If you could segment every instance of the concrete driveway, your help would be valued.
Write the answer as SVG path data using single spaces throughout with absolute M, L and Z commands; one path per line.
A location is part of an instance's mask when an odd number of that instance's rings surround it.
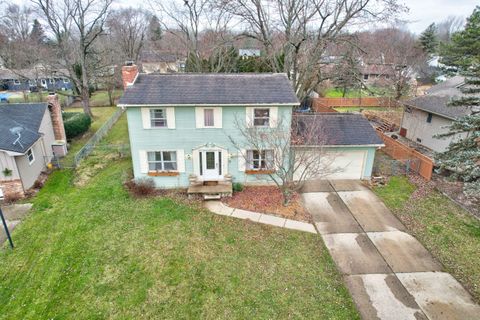
M 338 268 L 344 275 L 346 283 L 361 314 L 364 319 L 478 319 L 480 314 L 480 306 L 474 303 L 472 297 L 450 274 L 442 272 L 442 267 L 416 239 L 405 232 L 405 228 L 376 195 L 359 181 L 349 180 L 335 181 L 308 181 L 301 192 L 304 204 L 313 217 L 314 222 Z

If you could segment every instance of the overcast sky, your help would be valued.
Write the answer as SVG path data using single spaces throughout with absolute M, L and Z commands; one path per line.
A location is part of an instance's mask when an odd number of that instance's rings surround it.
M 439 22 L 452 15 L 467 17 L 471 15 L 476 5 L 480 4 L 478 0 L 403 0 L 406 6 L 410 8 L 409 13 L 403 16 L 409 21 L 408 28 L 413 32 L 418 34 L 424 30 L 427 26 L 433 22 Z
M 405 5 L 410 9 L 409 12 L 401 17 L 409 22 L 407 26 L 411 31 L 418 34 L 424 30 L 427 26 L 433 22 L 439 22 L 452 15 L 467 17 L 472 13 L 476 5 L 480 4 L 478 0 L 397 0 Z M 147 0 L 114 0 L 114 4 L 125 7 L 131 6 L 136 7 L 144 6 L 143 7 L 148 10 Z M 27 0 L 8 0 L 14 3 L 21 4 L 30 2 Z

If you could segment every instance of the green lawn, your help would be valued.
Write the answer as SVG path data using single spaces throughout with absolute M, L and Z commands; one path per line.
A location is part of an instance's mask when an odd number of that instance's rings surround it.
M 32 213 L 12 234 L 17 248 L 11 252 L 5 245 L 0 257 L 0 315 L 6 319 L 59 319 L 64 318 L 97 319 L 111 318 L 118 319 L 254 319 L 316 318 L 321 319 L 359 319 L 358 313 L 320 237 L 316 235 L 257 224 L 248 221 L 215 215 L 199 207 L 166 198 L 134 199 L 124 189 L 122 183 L 131 173 L 131 160 L 101 157 L 108 164 L 103 167 L 89 158 L 81 164 L 80 169 L 89 166 L 97 170 L 84 187 L 74 187 L 74 172 L 66 170 L 53 172 L 45 186 L 33 200 L 34 206 Z M 124 115 L 106 138 L 106 142 L 127 142 L 126 123 Z
M 392 177 L 387 186 L 375 188 L 375 192 L 382 198 L 385 203 L 401 220 L 413 235 L 423 243 L 428 250 L 442 262 L 448 272 L 452 273 L 472 294 L 476 300 L 480 302 L 480 221 L 470 215 L 460 207 L 437 191 L 430 192 L 425 198 L 417 199 L 410 199 L 410 195 L 414 192 L 415 186 L 409 183 L 405 177 Z
M 329 88 L 325 93 L 325 97 L 330 98 L 339 98 L 343 97 L 343 92 L 341 89 L 337 88 Z M 361 92 L 358 90 L 347 90 L 345 97 L 346 98 L 356 98 L 362 96 Z
M 25 99 L 24 95 L 20 92 L 17 94 L 13 96 L 8 99 L 9 103 L 15 103 L 36 102 L 45 102 L 47 97 L 49 93 L 48 91 L 44 91 L 40 92 L 27 92 L 26 94 L 27 98 L 26 102 Z M 62 105 L 65 103 L 66 99 L 66 95 L 73 93 L 70 91 L 58 91 L 57 93 L 59 98 Z
M 68 163 L 72 161 L 75 155 L 85 144 L 93 135 L 113 114 L 117 109 L 116 107 L 93 107 L 91 108 L 93 115 L 92 123 L 90 129 L 84 134 L 80 136 L 73 139 L 69 144 L 68 154 L 63 160 L 63 162 Z M 66 108 L 65 111 L 68 112 L 83 112 L 83 109 L 79 108 Z

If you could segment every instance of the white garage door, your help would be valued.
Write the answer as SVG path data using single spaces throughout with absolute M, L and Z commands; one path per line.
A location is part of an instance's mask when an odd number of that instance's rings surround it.
M 337 180 L 342 179 L 362 179 L 363 175 L 364 169 L 367 153 L 366 151 L 329 151 L 326 155 L 327 160 L 325 161 L 327 168 L 331 173 L 326 176 L 320 176 L 317 178 Z M 298 177 L 303 171 L 298 169 L 295 175 Z

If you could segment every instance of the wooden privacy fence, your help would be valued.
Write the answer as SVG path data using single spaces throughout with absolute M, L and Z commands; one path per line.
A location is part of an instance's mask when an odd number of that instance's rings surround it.
M 313 106 L 320 106 L 329 108 L 338 107 L 398 107 L 399 103 L 395 99 L 387 97 L 362 97 L 358 98 L 314 98 Z
M 384 142 L 385 146 L 382 150 L 386 153 L 393 158 L 402 162 L 410 164 L 410 168 L 416 172 L 426 180 L 429 181 L 431 180 L 434 166 L 433 160 L 417 151 L 382 133 L 378 132 L 379 136 L 381 137 Z

